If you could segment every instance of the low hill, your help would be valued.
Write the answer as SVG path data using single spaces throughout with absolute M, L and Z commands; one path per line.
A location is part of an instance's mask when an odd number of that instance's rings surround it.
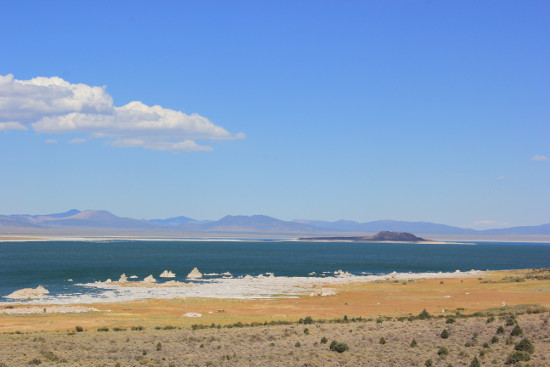
M 204 224 L 199 228 L 204 231 L 219 232 L 225 232 L 256 233 L 270 233 L 274 234 L 279 233 L 283 234 L 302 233 L 312 233 L 319 232 L 319 229 L 315 227 L 303 224 L 285 221 L 263 215 L 241 216 L 234 216 L 228 215 L 217 221 Z
M 328 237 L 315 237 L 299 238 L 299 240 L 304 241 L 330 241 L 337 242 L 341 241 L 366 242 L 419 242 L 428 241 L 428 240 L 418 237 L 410 233 L 404 232 L 398 232 L 382 231 L 372 236 L 350 236 Z

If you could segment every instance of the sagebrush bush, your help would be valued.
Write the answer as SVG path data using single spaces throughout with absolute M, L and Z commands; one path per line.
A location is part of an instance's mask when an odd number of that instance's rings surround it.
M 513 336 L 519 336 L 523 335 L 523 331 L 521 327 L 520 326 L 516 324 L 512 331 L 510 335 Z
M 419 319 L 423 320 L 428 319 L 432 317 L 431 314 L 428 313 L 426 309 L 423 309 L 423 310 L 418 316 Z
M 339 353 L 342 353 L 349 350 L 349 346 L 345 343 L 340 343 L 335 340 L 333 341 L 332 341 L 329 348 L 330 350 L 335 351 Z
M 441 335 L 440 333 L 441 338 L 446 339 L 449 337 L 449 331 L 446 329 L 444 329 L 441 333 Z
M 437 353 L 437 354 L 441 356 L 442 355 L 448 355 L 448 353 L 449 353 L 447 348 L 445 347 L 440 347 Z
M 412 347 L 416 347 L 417 345 L 417 341 L 414 339 L 413 339 L 410 345 Z
M 530 354 L 524 351 L 515 351 L 511 354 L 510 354 L 506 362 L 506 364 L 514 364 L 518 362 L 525 361 L 529 361 L 530 359 Z
M 517 345 L 516 343 L 515 350 L 518 351 L 523 351 L 528 353 L 533 354 L 535 349 L 532 343 L 527 338 L 523 338 Z

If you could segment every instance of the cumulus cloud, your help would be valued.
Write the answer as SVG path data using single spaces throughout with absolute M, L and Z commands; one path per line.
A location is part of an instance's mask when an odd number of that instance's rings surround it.
M 535 161 L 546 161 L 550 160 L 550 158 L 548 156 L 540 155 L 536 155 L 531 158 L 531 159 Z
M 216 125 L 204 117 L 197 114 L 188 114 L 156 105 L 150 106 L 136 100 L 120 107 L 114 106 L 112 97 L 106 92 L 105 87 L 96 87 L 83 84 L 72 84 L 58 77 L 39 77 L 28 80 L 16 80 L 12 75 L 0 76 L 0 130 L 21 130 L 31 128 L 39 133 L 52 134 L 72 133 L 83 134 L 87 137 L 108 139 L 111 145 L 119 147 L 139 147 L 152 150 L 179 151 L 209 151 L 211 147 L 199 144 L 194 140 L 228 140 L 245 138 L 243 133 L 232 134 L 220 126 Z M 82 142 L 84 138 L 76 138 L 70 142 Z

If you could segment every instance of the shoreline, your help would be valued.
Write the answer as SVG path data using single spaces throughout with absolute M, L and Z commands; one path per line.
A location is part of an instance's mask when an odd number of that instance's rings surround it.
M 444 277 L 420 278 L 409 281 L 402 279 L 385 279 L 367 282 L 350 281 L 319 288 L 317 290 L 327 289 L 335 291 L 326 295 L 307 293 L 292 297 L 254 299 L 193 297 L 157 299 L 153 298 L 128 300 L 121 302 L 76 303 L 68 305 L 41 303 L 18 305 L 13 304 L 0 306 L 4 310 L 21 309 L 23 314 L 0 314 L 0 332 L 19 330 L 66 330 L 78 325 L 86 327 L 126 327 L 141 325 L 148 327 L 167 325 L 175 325 L 179 327 L 189 327 L 194 324 L 209 325 L 213 323 L 225 325 L 241 322 L 295 321 L 306 316 L 322 319 L 328 319 L 345 315 L 367 317 L 377 317 L 381 315 L 397 317 L 416 314 L 426 309 L 433 315 L 449 315 L 460 309 L 464 313 L 529 304 L 550 308 L 550 269 L 541 270 L 545 278 L 540 280 L 525 277 L 537 271 L 529 269 L 515 270 L 488 271 L 465 277 Z M 83 312 L 51 313 L 49 309 L 56 308 L 80 307 Z M 24 308 L 35 307 L 38 313 L 25 313 Z M 186 313 L 201 314 L 199 318 L 183 317 Z
M 520 236 L 516 235 L 499 237 L 491 236 L 484 237 L 480 236 L 471 236 L 418 234 L 431 238 L 425 241 L 357 241 L 345 240 L 337 241 L 320 239 L 313 241 L 301 241 L 297 236 L 276 236 L 266 237 L 243 234 L 242 235 L 198 236 L 175 237 L 171 236 L 113 235 L 106 235 L 100 236 L 92 235 L 88 236 L 76 235 L 52 235 L 48 234 L 26 235 L 12 235 L 0 234 L 0 244 L 6 242 L 30 242 L 73 241 L 78 242 L 101 241 L 163 241 L 186 242 L 215 242 L 219 241 L 228 242 L 268 242 L 291 242 L 310 243 L 321 242 L 325 243 L 329 242 L 356 243 L 396 243 L 419 244 L 446 244 L 475 245 L 471 242 L 492 242 L 515 243 L 533 243 L 550 244 L 550 235 L 530 236 L 532 235 Z
M 224 276 L 213 278 L 204 278 L 197 280 L 182 282 L 171 279 L 152 283 L 135 280 L 115 281 L 107 280 L 88 283 L 78 283 L 74 286 L 84 287 L 95 292 L 86 293 L 62 294 L 51 296 L 46 292 L 39 297 L 28 299 L 1 301 L 8 298 L 8 294 L 0 298 L 0 306 L 21 305 L 37 306 L 54 305 L 65 305 L 132 302 L 147 299 L 176 299 L 199 298 L 228 299 L 262 299 L 295 298 L 311 294 L 322 290 L 349 284 L 357 284 L 385 281 L 410 281 L 432 279 L 456 279 L 480 276 L 486 272 L 478 270 L 446 272 L 400 273 L 394 272 L 383 274 L 371 274 L 355 275 L 341 270 L 312 275 L 307 277 L 298 277 L 276 276 L 271 273 L 254 276 L 248 275 L 236 277 L 230 276 Z

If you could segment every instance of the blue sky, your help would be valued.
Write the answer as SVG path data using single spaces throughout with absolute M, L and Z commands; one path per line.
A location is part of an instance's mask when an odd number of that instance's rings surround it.
M 418 220 L 479 228 L 550 223 L 550 2 L 541 1 L 200 1 L 49 1 L 3 2 L 0 6 L 0 76 L 0 214 L 35 214 L 78 209 L 105 209 L 123 217 L 160 218 L 183 215 L 199 219 L 217 219 L 227 214 L 264 214 L 283 219 Z

